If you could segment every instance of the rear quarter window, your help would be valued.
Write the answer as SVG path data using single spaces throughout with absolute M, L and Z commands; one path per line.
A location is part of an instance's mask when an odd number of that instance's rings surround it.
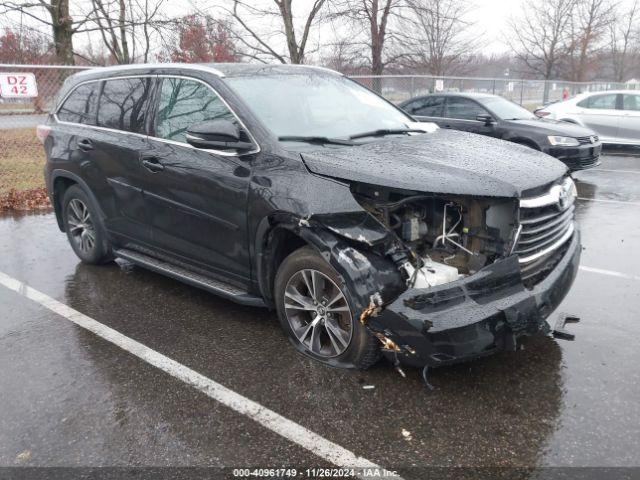
M 96 125 L 96 109 L 99 91 L 100 82 L 93 82 L 78 86 L 67 97 L 57 112 L 57 116 L 60 121 L 92 125 Z
M 106 80 L 101 93 L 98 106 L 97 125 L 102 127 L 137 133 L 144 133 L 147 114 L 151 97 L 151 90 L 153 83 L 153 79 L 149 77 Z

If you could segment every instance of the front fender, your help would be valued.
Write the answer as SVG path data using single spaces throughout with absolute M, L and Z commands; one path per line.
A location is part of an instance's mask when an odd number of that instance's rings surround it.
M 341 236 L 322 224 L 312 219 L 297 218 L 289 214 L 281 214 L 262 222 L 257 230 L 260 234 L 256 240 L 256 249 L 258 261 L 258 277 L 261 293 L 264 295 L 270 291 L 269 278 L 271 273 L 268 269 L 269 256 L 265 251 L 265 242 L 260 238 L 267 238 L 279 229 L 285 229 L 301 239 L 319 253 L 340 275 L 358 310 L 358 314 L 370 304 L 372 295 L 378 297 L 383 304 L 396 298 L 407 288 L 398 269 L 392 260 L 368 248 L 368 244 L 364 242 L 360 243 Z

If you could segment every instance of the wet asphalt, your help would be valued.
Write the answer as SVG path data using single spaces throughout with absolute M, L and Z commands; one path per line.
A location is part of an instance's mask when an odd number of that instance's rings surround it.
M 99 267 L 80 264 L 50 213 L 0 217 L 0 271 L 20 280 L 79 311 L 300 424 L 360 456 L 391 469 L 404 470 L 404 478 L 425 478 L 422 470 L 408 467 L 443 466 L 503 467 L 562 466 L 599 467 L 640 466 L 640 271 L 640 156 L 628 151 L 607 151 L 599 168 L 575 174 L 581 199 L 576 210 L 583 237 L 582 266 L 617 272 L 617 276 L 581 270 L 571 292 L 557 311 L 578 315 L 582 322 L 567 327 L 578 336 L 573 343 L 542 336 L 526 339 L 521 350 L 433 371 L 434 393 L 425 390 L 418 371 L 409 369 L 404 379 L 385 361 L 366 372 L 335 370 L 302 357 L 289 345 L 272 312 L 238 305 L 123 262 Z M 230 466 L 234 467 L 327 466 L 327 462 L 15 292 L 0 286 L 0 466 Z

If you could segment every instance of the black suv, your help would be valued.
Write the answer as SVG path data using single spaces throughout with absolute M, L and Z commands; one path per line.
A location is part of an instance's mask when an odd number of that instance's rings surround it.
M 305 66 L 224 65 L 180 65 L 164 64 L 101 68 L 72 75 L 64 82 L 55 111 L 38 130 L 47 154 L 46 181 L 59 226 L 82 261 L 97 264 L 120 258 L 244 304 L 274 308 L 292 343 L 303 353 L 333 366 L 367 368 L 383 353 L 393 361 L 424 367 L 443 365 L 515 347 L 517 336 L 549 330 L 545 320 L 569 291 L 578 267 L 581 240 L 574 222 L 575 186 L 564 165 L 548 155 L 515 144 L 418 123 L 381 97 L 336 72 Z
M 568 166 L 571 171 L 586 169 L 599 165 L 602 145 L 596 133 L 592 130 L 574 123 L 539 118 L 524 108 L 500 96 L 481 93 L 442 93 L 413 98 L 399 105 L 417 120 L 437 123 L 441 128 L 451 128 L 494 137 L 524 145 L 556 157 Z

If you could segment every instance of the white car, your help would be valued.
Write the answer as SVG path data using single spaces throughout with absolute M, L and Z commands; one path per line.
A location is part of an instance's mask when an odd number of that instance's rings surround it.
M 640 145 L 640 91 L 634 90 L 607 91 L 583 93 L 564 101 L 551 104 L 534 112 L 536 116 L 575 123 L 590 128 L 598 134 L 602 144 Z

